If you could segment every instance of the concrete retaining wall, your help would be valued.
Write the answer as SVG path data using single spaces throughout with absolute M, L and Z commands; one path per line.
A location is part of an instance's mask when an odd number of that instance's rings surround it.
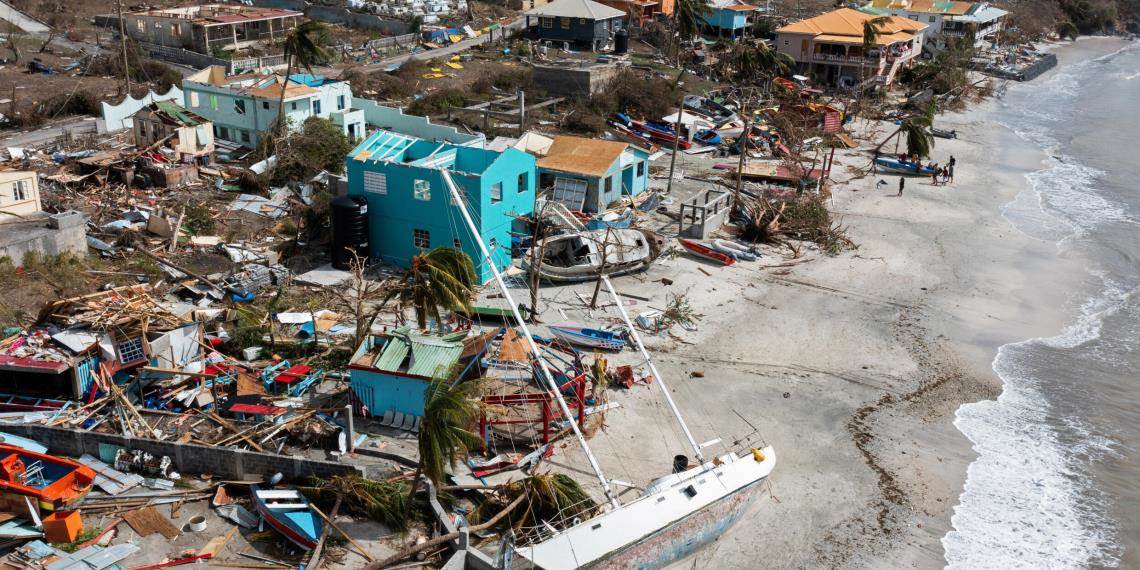
M 580 67 L 535 65 L 533 69 L 533 81 L 535 85 L 545 90 L 550 97 L 570 97 L 585 98 L 604 89 L 627 66 L 615 64 L 603 65 L 592 64 Z
M 229 479 L 244 480 L 264 478 L 279 472 L 292 480 L 313 476 L 328 477 L 341 474 L 354 473 L 365 474 L 363 469 L 350 465 L 291 456 L 260 453 L 226 448 L 119 436 L 115 435 L 37 425 L 16 425 L 4 424 L 0 428 L 5 432 L 33 439 L 49 447 L 49 453 L 72 457 L 88 454 L 99 456 L 99 444 L 117 445 L 131 450 L 141 450 L 156 456 L 170 456 L 177 472 L 185 474 L 212 473 L 217 476 Z
M 351 11 L 343 7 L 309 5 L 302 0 L 253 0 L 253 4 L 260 7 L 287 9 L 301 11 L 309 18 L 325 22 L 343 24 L 353 27 L 379 30 L 385 34 L 394 35 L 406 34 L 409 30 L 408 23 L 402 20 L 390 19 L 375 15 Z

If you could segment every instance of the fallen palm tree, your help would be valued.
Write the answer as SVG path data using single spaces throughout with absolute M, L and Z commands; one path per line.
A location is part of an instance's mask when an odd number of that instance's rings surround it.
M 765 243 L 782 243 L 786 238 L 813 242 L 825 253 L 834 254 L 857 247 L 846 234 L 846 228 L 833 219 L 822 195 L 801 194 L 784 198 L 771 198 L 742 196 L 737 205 L 736 218 L 741 227 L 741 237 L 749 241 Z

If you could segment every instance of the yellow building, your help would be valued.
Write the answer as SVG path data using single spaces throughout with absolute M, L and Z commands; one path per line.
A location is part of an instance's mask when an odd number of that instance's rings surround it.
M 33 171 L 0 171 L 0 224 L 15 217 L 24 217 L 41 211 L 41 206 L 37 173 Z

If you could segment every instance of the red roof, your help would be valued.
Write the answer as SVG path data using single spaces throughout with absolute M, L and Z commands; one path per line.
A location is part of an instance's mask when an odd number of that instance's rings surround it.
M 255 415 L 263 415 L 272 416 L 281 415 L 289 411 L 285 408 L 266 405 L 259 405 L 240 403 L 232 405 L 228 410 L 232 413 L 239 413 Z
M 275 377 L 275 382 L 289 384 L 301 379 L 306 376 L 312 371 L 311 367 L 303 365 L 295 365 Z
M 21 371 L 39 373 L 61 373 L 71 368 L 71 364 L 62 362 L 24 357 L 16 357 L 4 355 L 0 355 L 0 369 L 14 371 Z

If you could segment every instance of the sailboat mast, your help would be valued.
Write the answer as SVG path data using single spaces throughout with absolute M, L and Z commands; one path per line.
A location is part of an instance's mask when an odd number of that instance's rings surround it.
M 591 467 L 602 486 L 604 493 L 613 508 L 620 507 L 620 503 L 611 488 L 600 466 L 589 447 L 556 382 L 550 372 L 548 366 L 532 336 L 529 328 L 519 312 L 515 302 L 504 282 L 502 276 L 467 209 L 462 197 L 448 170 L 440 169 L 441 174 L 454 202 L 458 207 L 467 226 L 489 266 L 509 308 L 515 318 L 532 353 L 539 363 L 542 375 L 558 403 L 561 410 L 568 421 Z
M 694 450 L 695 456 L 700 463 L 704 464 L 704 458 L 700 446 L 696 441 L 676 405 L 662 376 L 658 371 L 643 344 L 641 338 L 625 310 L 622 300 L 613 287 L 608 276 L 602 275 L 601 279 L 606 285 L 618 308 L 621 315 L 629 330 L 630 334 L 650 369 L 657 385 L 664 396 L 671 411 L 677 420 L 685 436 Z

